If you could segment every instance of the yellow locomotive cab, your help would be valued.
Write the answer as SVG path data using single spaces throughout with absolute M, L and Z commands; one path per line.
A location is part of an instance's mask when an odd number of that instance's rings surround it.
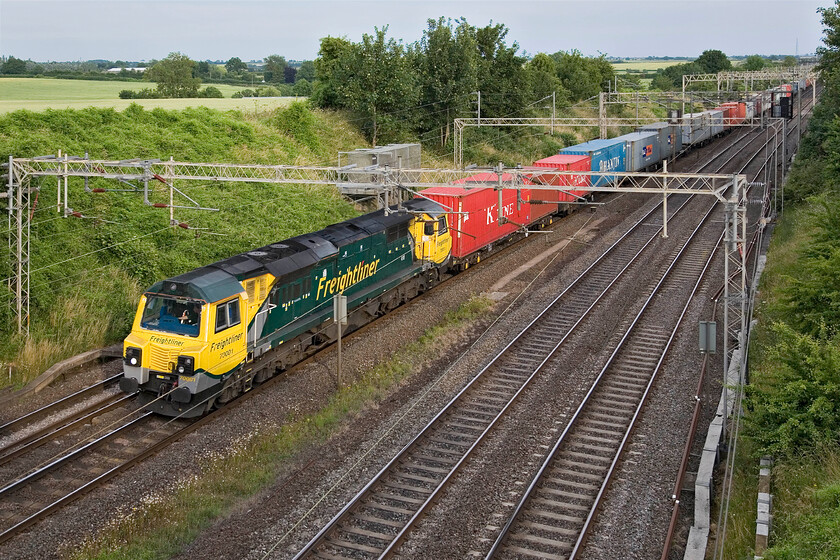
M 450 257 L 452 241 L 445 213 L 435 217 L 428 214 L 423 214 L 416 219 L 411 227 L 411 234 L 415 241 L 415 257 L 419 260 L 437 264 L 442 264 Z
M 157 284 L 141 298 L 132 331 L 124 341 L 124 377 L 120 383 L 122 390 L 133 393 L 143 386 L 147 407 L 160 411 L 176 411 L 187 416 L 202 414 L 210 405 L 219 381 L 244 364 L 246 353 L 245 319 L 243 311 L 247 297 L 239 283 L 227 282 L 223 277 L 216 285 L 196 286 L 192 283 L 169 281 Z M 219 301 L 208 302 L 209 296 L 226 296 Z M 206 394 L 208 398 L 194 398 Z

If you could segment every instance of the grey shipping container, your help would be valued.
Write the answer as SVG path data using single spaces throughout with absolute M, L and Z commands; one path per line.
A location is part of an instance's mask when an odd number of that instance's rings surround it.
M 683 116 L 682 133 L 682 144 L 687 146 L 701 143 L 710 139 L 711 135 L 709 116 L 707 113 L 687 113 Z
M 626 151 L 626 170 L 630 172 L 641 171 L 651 167 L 659 163 L 662 158 L 659 143 L 659 134 L 656 132 L 646 131 L 644 132 L 636 132 L 617 137 L 625 140 L 627 146 Z
M 711 136 L 713 137 L 723 133 L 724 129 L 724 116 L 723 111 L 719 110 L 710 110 L 703 112 L 709 114 L 709 119 L 711 130 Z
M 667 122 L 659 122 L 642 126 L 637 129 L 638 132 L 656 132 L 659 136 L 659 146 L 662 159 L 674 159 L 682 149 L 682 134 L 679 125 L 672 124 Z

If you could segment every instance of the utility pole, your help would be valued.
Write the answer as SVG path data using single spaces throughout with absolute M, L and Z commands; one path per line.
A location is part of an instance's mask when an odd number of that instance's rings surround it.
M 551 131 L 551 135 L 555 134 L 554 133 L 554 123 L 556 116 L 556 91 L 552 91 L 552 114 Z
M 334 296 L 333 300 L 334 304 L 334 320 L 337 326 L 337 387 L 339 390 L 342 386 L 341 352 L 342 348 L 342 326 L 347 324 L 347 297 L 341 293 Z

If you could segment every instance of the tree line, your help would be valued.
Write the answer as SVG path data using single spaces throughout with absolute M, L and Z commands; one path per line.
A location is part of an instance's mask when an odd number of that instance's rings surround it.
M 797 253 L 789 272 L 781 283 L 782 298 L 768 312 L 775 320 L 767 352 L 775 366 L 774 371 L 762 375 L 759 383 L 748 386 L 748 435 L 756 441 L 760 450 L 789 458 L 840 444 L 840 279 L 840 190 L 837 179 L 840 168 L 840 26 L 840 2 L 831 7 L 819 9 L 824 27 L 824 47 L 818 48 L 820 77 L 824 88 L 810 120 L 785 188 L 786 212 L 790 208 L 806 214 L 800 223 L 809 233 L 804 248 Z
M 442 18 L 429 20 L 421 38 L 407 45 L 387 36 L 387 27 L 375 29 L 373 34 L 364 34 L 360 42 L 353 42 L 345 38 L 327 37 L 322 39 L 318 58 L 314 61 L 315 81 L 312 99 L 317 106 L 335 109 L 347 109 L 358 115 L 362 130 L 373 143 L 433 134 L 444 145 L 448 140 L 453 118 L 476 116 L 480 107 L 481 117 L 525 116 L 529 114 L 547 115 L 544 101 L 550 104 L 552 95 L 558 108 L 598 94 L 613 77 L 613 68 L 605 56 L 585 57 L 578 52 L 539 53 L 529 60 L 521 53 L 516 42 L 507 44 L 507 26 L 498 23 L 476 28 L 464 19 L 453 20 Z

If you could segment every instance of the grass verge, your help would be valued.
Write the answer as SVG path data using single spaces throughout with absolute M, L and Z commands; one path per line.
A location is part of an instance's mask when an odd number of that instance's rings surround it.
M 203 530 L 232 509 L 237 502 L 253 495 L 273 482 L 281 467 L 306 446 L 321 443 L 337 432 L 342 423 L 372 404 L 380 402 L 404 379 L 420 370 L 424 362 L 437 356 L 441 348 L 457 332 L 490 310 L 492 302 L 484 297 L 474 297 L 453 311 L 448 312 L 441 322 L 427 330 L 418 340 L 408 343 L 389 360 L 379 364 L 359 378 L 355 383 L 336 392 L 321 410 L 278 426 L 265 427 L 245 441 L 239 442 L 227 455 L 210 458 L 201 465 L 200 474 L 181 481 L 176 490 L 164 494 L 154 493 L 116 519 L 98 536 L 88 541 L 69 556 L 75 560 L 87 559 L 114 560 L 143 558 L 149 560 L 167 558 L 177 553 Z
M 807 203 L 788 208 L 775 228 L 769 250 L 766 268 L 761 278 L 755 314 L 758 321 L 751 338 L 750 359 L 751 384 L 758 385 L 772 381 L 777 364 L 771 359 L 769 350 L 775 345 L 775 339 L 771 328 L 773 321 L 784 320 L 784 309 L 780 304 L 786 287 L 797 272 L 798 256 L 802 254 L 815 229 L 809 218 L 809 209 Z M 754 555 L 759 463 L 756 446 L 748 438 L 740 437 L 735 463 L 735 474 L 730 501 L 726 540 L 722 558 L 741 560 L 752 559 Z M 783 508 L 795 506 L 792 501 L 776 500 L 773 506 L 774 510 L 784 517 Z M 780 464 L 774 471 L 774 493 L 781 482 L 776 478 L 776 472 L 791 469 L 789 465 Z M 718 509 L 716 504 L 712 514 L 715 521 Z

